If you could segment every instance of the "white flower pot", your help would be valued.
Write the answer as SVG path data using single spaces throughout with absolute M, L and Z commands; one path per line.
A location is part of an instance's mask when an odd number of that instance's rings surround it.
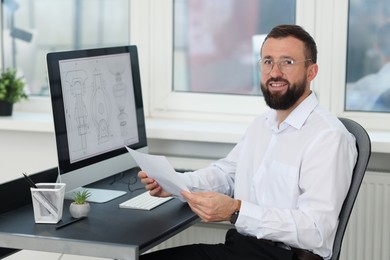
M 70 208 L 69 208 L 71 216 L 74 218 L 79 218 L 88 216 L 88 214 L 90 210 L 90 205 L 89 203 L 81 204 L 77 204 L 74 202 L 73 201 L 70 205 Z

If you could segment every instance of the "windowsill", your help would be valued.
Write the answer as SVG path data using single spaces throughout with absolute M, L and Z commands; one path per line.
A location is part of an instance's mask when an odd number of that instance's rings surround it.
M 47 113 L 40 113 L 22 112 L 14 111 L 12 116 L 4 117 L 0 117 L 0 130 L 5 130 L 20 131 L 31 132 L 54 133 L 54 129 L 53 118 L 51 114 Z
M 200 121 L 172 119 L 163 119 L 147 118 L 146 122 L 148 138 L 158 139 L 186 141 L 205 142 L 230 143 L 236 143 L 243 134 L 248 124 L 246 123 L 232 123 L 222 122 Z M 51 114 L 47 113 L 37 113 L 21 112 L 15 111 L 12 117 L 0 117 L 0 130 L 6 130 L 30 132 L 54 133 L 53 119 Z M 381 153 L 390 153 L 390 132 L 384 131 L 369 131 L 372 144 L 372 152 Z
M 162 119 L 150 118 L 146 120 L 147 134 L 148 138 L 173 140 L 206 142 L 223 143 L 237 143 L 245 131 L 249 124 L 241 123 L 236 123 L 218 122 L 194 120 L 172 119 Z

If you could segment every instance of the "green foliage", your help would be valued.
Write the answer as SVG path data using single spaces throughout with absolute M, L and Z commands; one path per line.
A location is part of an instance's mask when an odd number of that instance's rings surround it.
M 87 200 L 91 195 L 90 191 L 86 190 L 81 190 L 83 191 L 77 191 L 75 194 L 74 198 L 74 202 L 77 204 L 84 204 L 88 201 Z
M 4 101 L 10 103 L 16 103 L 22 100 L 23 99 L 27 99 L 28 97 L 24 90 L 25 84 L 21 77 L 18 78 L 16 74 L 16 70 L 9 68 L 6 69 L 6 70 L 1 73 L 0 80 L 0 101 Z

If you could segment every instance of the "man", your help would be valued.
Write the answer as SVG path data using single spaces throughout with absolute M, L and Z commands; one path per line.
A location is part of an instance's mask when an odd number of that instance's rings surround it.
M 240 141 L 227 156 L 206 168 L 183 174 L 183 178 L 191 192 L 181 192 L 192 210 L 205 222 L 230 220 L 236 227 L 227 232 L 225 243 L 214 245 L 200 244 L 184 246 L 159 251 L 141 256 L 140 260 L 151 259 L 211 259 L 215 260 L 244 259 L 330 259 L 332 252 L 332 247 L 338 223 L 338 216 L 348 190 L 357 155 L 355 140 L 336 117 L 320 107 L 314 94 L 310 89 L 310 83 L 316 76 L 318 70 L 316 45 L 312 37 L 300 27 L 295 25 L 281 25 L 272 29 L 264 41 L 261 51 L 261 86 L 266 103 L 272 109 L 256 118 Z M 154 179 L 148 177 L 146 173 L 141 171 L 138 175 L 152 195 L 164 197 L 171 195 L 162 189 Z

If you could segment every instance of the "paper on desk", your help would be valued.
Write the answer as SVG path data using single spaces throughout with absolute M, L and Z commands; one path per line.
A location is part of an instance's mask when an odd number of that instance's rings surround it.
M 178 197 L 183 198 L 180 191 L 189 191 L 185 184 L 180 177 L 180 173 L 176 172 L 165 156 L 151 155 L 138 152 L 130 148 L 126 147 L 129 152 L 134 159 L 142 170 L 146 172 L 148 176 L 156 180 L 161 187 L 166 191 Z

